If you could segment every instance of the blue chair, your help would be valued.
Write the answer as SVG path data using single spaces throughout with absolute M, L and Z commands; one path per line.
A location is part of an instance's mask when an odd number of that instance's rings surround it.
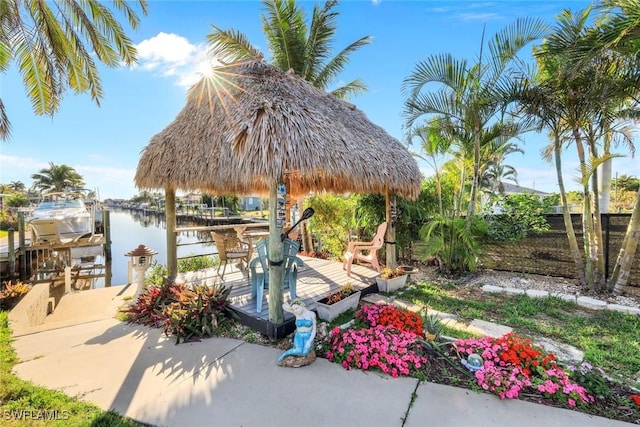
M 256 311 L 259 315 L 262 311 L 262 306 L 264 293 L 264 289 L 268 289 L 269 281 L 268 254 L 268 249 L 269 237 L 258 241 L 256 247 L 257 257 L 251 260 L 249 264 L 250 271 L 251 291 L 251 295 L 257 299 Z M 300 247 L 300 242 L 286 238 L 283 243 L 284 288 L 290 290 L 290 297 L 292 300 L 296 298 L 296 292 L 297 270 L 305 265 L 297 255 Z

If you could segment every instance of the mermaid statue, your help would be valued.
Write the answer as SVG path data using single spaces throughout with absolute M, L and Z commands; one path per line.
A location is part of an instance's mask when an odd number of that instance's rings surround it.
M 304 357 L 308 356 L 314 345 L 314 341 L 316 334 L 316 314 L 312 311 L 307 309 L 303 301 L 299 299 L 295 299 L 288 303 L 284 303 L 282 308 L 286 311 L 293 314 L 296 318 L 295 322 L 296 328 L 293 340 L 293 347 L 285 351 L 278 359 L 278 363 L 289 356 L 300 357 Z

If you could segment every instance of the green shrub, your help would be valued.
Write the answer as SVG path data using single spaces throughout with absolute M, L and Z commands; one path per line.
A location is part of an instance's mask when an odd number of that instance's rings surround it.
M 178 271 L 180 272 L 197 271 L 215 267 L 217 267 L 219 263 L 219 258 L 216 256 L 212 257 L 202 256 L 195 256 L 191 253 L 189 257 L 178 260 Z M 167 267 L 154 261 L 152 266 L 145 276 L 145 282 L 146 286 L 158 286 L 162 285 L 168 273 Z
M 5 210 L 0 210 L 0 230 L 8 230 L 11 228 L 18 231 L 18 220 L 16 215 L 9 212 Z
M 544 215 L 549 209 L 549 205 L 550 201 L 541 201 L 537 196 L 530 194 L 514 194 L 503 197 L 500 201 L 501 214 L 495 215 L 490 215 L 485 218 L 487 222 L 487 237 L 492 240 L 507 241 L 515 242 L 523 239 L 531 234 L 541 233 L 550 229 L 550 227 Z
M 486 223 L 480 218 L 474 218 L 469 228 L 464 218 L 452 218 L 436 217 L 420 229 L 424 240 L 424 245 L 416 249 L 417 255 L 424 260 L 433 257 L 438 259 L 440 271 L 445 274 L 459 274 L 469 271 L 476 271 L 479 248 L 479 241 L 486 231 Z
M 349 238 L 349 232 L 355 203 L 354 199 L 328 194 L 318 196 L 314 196 L 307 199 L 306 203 L 307 207 L 312 207 L 315 212 L 314 216 L 309 220 L 310 226 L 318 238 L 320 244 L 319 251 L 327 251 L 337 258 L 343 254 L 348 244 Z
M 212 257 L 206 256 L 196 256 L 190 253 L 189 257 L 178 260 L 178 271 L 183 272 L 204 270 L 210 268 L 218 266 L 219 260 L 216 256 Z

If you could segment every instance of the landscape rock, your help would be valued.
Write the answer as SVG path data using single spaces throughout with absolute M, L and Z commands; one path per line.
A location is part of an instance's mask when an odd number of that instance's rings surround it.
M 549 292 L 548 291 L 532 289 L 527 289 L 525 292 L 526 295 L 532 298 L 545 298 L 549 296 Z
M 638 308 L 631 307 L 615 304 L 607 304 L 607 309 L 634 315 L 640 316 L 640 309 Z
M 303 357 L 299 356 L 287 356 L 285 358 L 276 364 L 281 367 L 297 368 L 308 365 L 312 363 L 316 360 L 316 355 L 315 350 L 312 349 L 307 355 Z
M 601 300 L 596 299 L 590 297 L 582 296 L 577 298 L 577 304 L 580 306 L 591 309 L 598 310 L 603 310 L 607 308 L 607 303 Z
M 513 329 L 510 327 L 478 319 L 474 319 L 469 325 L 469 329 L 480 333 L 485 336 L 496 337 L 494 338 L 500 337 L 508 333 L 513 332 Z
M 544 348 L 545 352 L 555 354 L 558 360 L 565 363 L 574 364 L 579 364 L 584 358 L 584 352 L 570 345 L 560 343 L 545 337 L 534 337 L 534 343 Z

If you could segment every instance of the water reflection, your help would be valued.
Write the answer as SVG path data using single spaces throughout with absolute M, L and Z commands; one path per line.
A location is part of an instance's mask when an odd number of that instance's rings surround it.
M 154 259 L 161 264 L 166 264 L 166 224 L 163 217 L 139 211 L 111 210 L 110 214 L 112 249 L 112 286 L 127 284 L 127 263 L 130 259 L 123 255 L 142 244 L 159 252 Z M 208 232 L 198 231 L 188 231 L 179 234 L 177 253 L 178 258 L 190 255 L 209 254 L 215 252 L 215 247 Z M 180 227 L 184 227 L 197 224 L 180 223 Z M 97 288 L 104 286 L 104 282 L 95 284 Z

